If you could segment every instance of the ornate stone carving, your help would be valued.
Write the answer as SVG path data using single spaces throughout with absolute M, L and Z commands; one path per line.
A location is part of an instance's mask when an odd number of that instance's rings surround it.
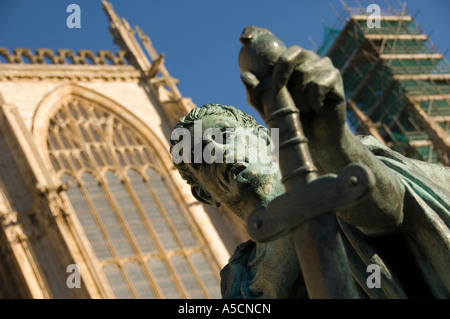
M 63 64 L 84 65 L 124 65 L 128 64 L 126 60 L 126 51 L 120 50 L 114 55 L 113 51 L 101 50 L 96 54 L 91 50 L 79 50 L 77 55 L 72 50 L 66 49 L 59 49 L 56 54 L 50 49 L 37 49 L 34 55 L 31 50 L 27 48 L 15 48 L 12 55 L 7 48 L 1 47 L 0 50 L 0 55 L 6 59 L 7 63 L 16 64 L 52 64 L 59 65 Z

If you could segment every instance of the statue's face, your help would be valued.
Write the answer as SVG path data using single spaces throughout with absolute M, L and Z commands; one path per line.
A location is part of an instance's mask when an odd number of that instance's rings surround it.
M 223 160 L 217 159 L 211 163 L 203 163 L 195 172 L 198 182 L 203 189 L 207 191 L 213 200 L 226 205 L 236 212 L 245 205 L 253 205 L 253 207 L 266 204 L 271 200 L 274 189 L 282 187 L 280 180 L 280 174 L 278 164 L 272 160 L 272 147 L 271 140 L 266 129 L 262 127 L 249 129 L 243 129 L 235 118 L 228 116 L 220 116 L 212 115 L 202 119 L 203 139 L 204 146 L 209 144 L 209 150 L 214 149 L 214 155 L 221 149 L 223 156 Z M 216 136 L 205 134 L 208 130 L 215 133 Z M 221 138 L 216 135 L 221 134 Z

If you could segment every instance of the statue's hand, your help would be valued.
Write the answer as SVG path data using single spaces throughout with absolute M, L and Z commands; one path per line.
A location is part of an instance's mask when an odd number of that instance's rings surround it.
M 312 143 L 317 143 L 322 146 L 326 143 L 334 144 L 338 142 L 346 124 L 346 108 L 342 77 L 339 70 L 335 68 L 328 57 L 322 58 L 312 51 L 303 49 L 298 46 L 291 46 L 282 53 L 274 64 L 270 76 L 260 79 L 253 73 L 247 71 L 241 73 L 241 78 L 246 89 L 248 103 L 254 107 L 264 119 L 268 115 L 264 113 L 263 103 L 264 93 L 268 90 L 278 91 L 282 87 L 286 85 L 296 105 L 301 111 L 300 117 L 302 121 L 305 133 Z
M 301 53 L 295 60 L 296 66 L 287 83 L 287 87 L 296 105 L 300 110 L 300 116 L 305 133 L 311 144 L 317 143 L 318 147 L 325 146 L 325 144 L 333 144 L 340 143 L 342 134 L 346 125 L 346 112 L 345 97 L 342 78 L 338 69 L 334 67 L 330 59 L 327 56 L 322 58 L 312 51 L 302 49 Z M 276 64 L 274 70 L 278 69 Z
M 287 84 L 295 68 L 302 62 L 303 56 L 303 50 L 298 46 L 292 46 L 282 52 L 274 63 L 274 67 L 266 69 L 271 70 L 270 76 L 260 79 L 254 74 L 249 71 L 241 72 L 241 79 L 246 89 L 248 103 L 258 110 L 258 111 L 263 118 L 268 114 L 264 114 L 263 108 L 262 93 L 267 90 L 273 90 L 278 91 Z
M 331 61 L 328 57 L 321 57 L 312 51 L 308 50 L 302 49 L 301 53 L 295 59 L 296 67 L 289 80 L 288 88 L 297 106 L 302 111 L 307 113 L 311 111 L 321 112 L 323 108 L 339 107 L 345 100 L 342 77 L 338 69 L 334 67 Z M 283 54 L 277 63 L 286 63 L 282 61 Z M 278 65 L 275 65 L 275 71 Z

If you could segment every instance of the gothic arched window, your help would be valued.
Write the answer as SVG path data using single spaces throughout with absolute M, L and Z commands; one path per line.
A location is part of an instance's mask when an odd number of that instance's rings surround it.
M 205 244 L 185 208 L 164 177 L 162 165 L 150 142 L 120 116 L 99 105 L 79 97 L 73 97 L 62 105 L 50 121 L 47 142 L 51 162 L 62 182 L 67 185 L 66 194 L 98 261 L 102 272 L 116 298 L 220 298 L 220 291 L 217 275 L 213 270 L 211 259 Z

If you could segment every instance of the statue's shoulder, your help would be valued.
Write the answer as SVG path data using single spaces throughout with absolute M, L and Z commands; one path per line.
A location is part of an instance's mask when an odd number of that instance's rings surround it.
M 450 168 L 442 165 L 427 162 L 412 158 L 409 158 L 389 148 L 372 136 L 357 136 L 357 139 L 377 157 L 382 162 L 403 181 L 407 188 L 408 192 L 412 193 L 426 201 L 431 201 L 438 204 L 443 209 L 442 214 L 448 216 L 443 219 L 450 221 L 450 204 L 447 199 L 450 198 Z M 438 207 L 430 202 L 431 207 Z

